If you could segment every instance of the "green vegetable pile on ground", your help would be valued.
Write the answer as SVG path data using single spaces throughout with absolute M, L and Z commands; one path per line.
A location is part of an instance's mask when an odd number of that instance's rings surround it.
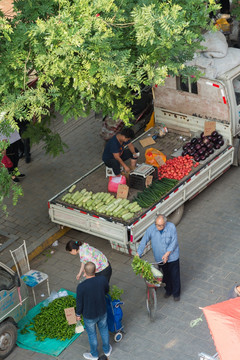
M 136 255 L 133 259 L 132 263 L 131 265 L 136 275 L 139 275 L 148 282 L 154 284 L 159 284 L 159 281 L 154 276 L 152 272 L 152 265 L 146 261 L 145 261 L 141 259 L 137 256 Z
M 47 338 L 56 339 L 63 341 L 72 338 L 75 334 L 75 324 L 69 325 L 66 319 L 64 309 L 71 307 L 76 307 L 76 300 L 72 295 L 68 295 L 68 296 L 55 299 L 46 307 L 42 307 L 40 313 L 35 316 L 30 324 L 26 325 L 21 331 L 22 334 L 29 332 L 30 329 L 35 332 L 37 341 L 43 341 Z
M 176 180 L 164 178 L 163 179 L 155 181 L 148 187 L 143 190 L 143 191 L 138 193 L 137 197 L 134 199 L 138 204 L 139 206 L 143 208 L 147 208 L 160 200 L 162 196 L 163 196 L 169 192 L 173 187 L 175 187 L 178 182 L 177 180 Z
M 101 192 L 93 193 L 92 191 L 88 192 L 85 188 L 80 191 L 70 192 L 71 188 L 68 193 L 63 196 L 61 200 L 69 204 L 72 204 L 78 207 L 86 210 L 95 212 L 98 214 L 105 214 L 112 217 L 121 218 L 126 221 L 132 218 L 134 214 L 142 210 L 137 201 L 131 202 L 126 199 L 117 199 L 109 193 Z

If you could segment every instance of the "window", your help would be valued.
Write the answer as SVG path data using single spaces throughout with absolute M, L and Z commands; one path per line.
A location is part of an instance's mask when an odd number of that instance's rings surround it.
M 195 93 L 193 94 L 198 94 L 197 83 L 198 82 L 193 82 L 190 77 L 185 77 L 179 76 L 181 77 L 177 77 L 177 90 L 181 90 L 186 92 Z
M 13 288 L 15 284 L 14 279 L 14 275 L 12 275 L 7 271 L 4 269 L 0 267 L 0 291 L 5 290 L 9 290 Z
M 240 76 L 239 76 L 233 80 L 233 84 L 235 95 L 237 105 L 240 105 Z

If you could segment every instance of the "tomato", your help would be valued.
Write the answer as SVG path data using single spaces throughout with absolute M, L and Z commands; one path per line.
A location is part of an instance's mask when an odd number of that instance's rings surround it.
M 161 166 L 158 170 L 158 176 L 159 180 L 163 178 L 163 177 L 175 179 L 179 180 L 190 173 L 192 169 L 193 165 L 193 157 L 188 155 L 184 156 L 179 156 L 176 158 L 167 160 L 165 164 Z

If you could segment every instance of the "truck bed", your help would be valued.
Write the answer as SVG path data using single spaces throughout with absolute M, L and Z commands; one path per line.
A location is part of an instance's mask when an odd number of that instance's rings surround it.
M 99 214 L 93 211 L 89 211 L 67 203 L 61 200 L 63 196 L 67 193 L 69 189 L 73 184 L 70 185 L 59 194 L 54 197 L 50 200 L 50 204 L 53 204 L 70 209 L 74 209 L 83 213 L 87 213 L 93 216 L 98 216 L 105 220 L 112 222 L 121 224 L 125 226 L 130 226 L 137 221 L 141 217 L 148 212 L 150 208 L 152 208 L 183 184 L 187 182 L 191 177 L 205 167 L 228 148 L 227 141 L 221 149 L 217 150 L 197 167 L 193 169 L 189 175 L 180 180 L 176 187 L 171 190 L 168 194 L 166 194 L 154 204 L 151 207 L 142 209 L 142 211 L 135 213 L 134 217 L 127 221 L 124 221 L 123 219 L 111 217 L 103 214 Z M 135 147 L 137 147 L 140 152 L 140 156 L 137 162 L 140 164 L 145 162 L 145 152 L 148 147 L 153 147 L 164 153 L 168 159 L 181 154 L 181 150 L 183 145 L 190 140 L 190 137 L 180 135 L 173 132 L 172 133 L 168 133 L 164 136 L 156 139 L 156 143 L 150 146 L 143 148 L 139 142 L 142 139 L 153 134 L 153 130 L 150 129 L 149 131 L 143 134 L 136 140 L 134 142 Z M 77 185 L 74 191 L 83 189 L 84 188 L 94 193 L 99 192 L 108 192 L 108 178 L 106 178 L 106 168 L 103 162 L 94 169 L 73 183 Z M 132 201 L 139 191 L 141 191 L 130 187 L 128 199 Z

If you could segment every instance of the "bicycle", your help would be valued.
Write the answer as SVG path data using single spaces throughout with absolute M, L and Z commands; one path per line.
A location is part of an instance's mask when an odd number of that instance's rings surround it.
M 163 276 L 158 276 L 160 277 L 155 277 L 157 283 L 150 283 L 146 280 L 144 278 L 147 287 L 146 292 L 146 303 L 148 314 L 150 318 L 151 321 L 154 321 L 157 308 L 157 301 L 156 290 L 161 286 L 162 282 Z M 151 263 L 151 265 L 163 265 L 163 262 L 158 262 L 160 263 Z

